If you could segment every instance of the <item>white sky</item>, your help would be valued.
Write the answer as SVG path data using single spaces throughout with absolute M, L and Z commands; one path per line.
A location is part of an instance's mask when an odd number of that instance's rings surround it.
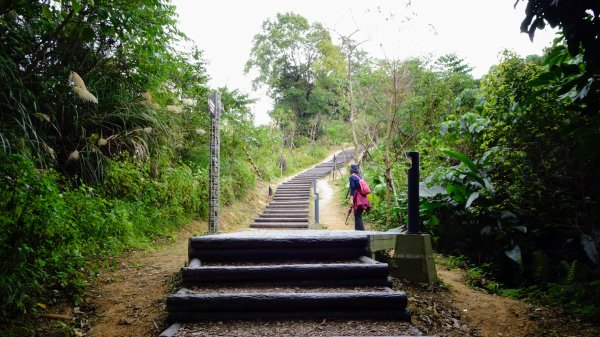
M 244 75 L 243 68 L 249 56 L 254 35 L 260 32 L 262 22 L 268 18 L 274 18 L 277 13 L 293 12 L 307 18 L 310 23 L 317 22 L 344 35 L 360 30 L 352 37 L 359 41 L 369 40 L 360 46 L 372 56 L 403 59 L 410 57 L 436 57 L 454 52 L 474 68 L 473 75 L 477 78 L 488 72 L 490 66 L 498 63 L 500 51 L 510 49 L 523 56 L 542 53 L 543 48 L 550 46 L 555 34 L 551 30 L 537 32 L 532 44 L 527 35 L 520 33 L 520 24 L 524 16 L 525 2 L 521 2 L 515 10 L 513 0 L 413 0 L 409 7 L 406 0 L 247 0 L 240 1 L 226 0 L 201 1 L 197 0 L 173 0 L 179 15 L 179 28 L 193 40 L 204 52 L 211 85 L 215 87 L 225 86 L 242 91 L 259 100 L 252 108 L 256 124 L 269 123 L 268 111 L 272 109 L 272 102 L 265 95 L 264 91 L 254 92 L 251 88 L 252 74 Z M 337 42 L 337 34 L 332 31 L 331 35 Z

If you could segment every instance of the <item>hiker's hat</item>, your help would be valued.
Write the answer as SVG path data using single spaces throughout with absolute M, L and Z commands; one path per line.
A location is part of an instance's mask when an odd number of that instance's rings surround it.
M 358 173 L 359 171 L 359 165 L 357 164 L 351 164 L 350 167 L 350 172 L 353 173 Z

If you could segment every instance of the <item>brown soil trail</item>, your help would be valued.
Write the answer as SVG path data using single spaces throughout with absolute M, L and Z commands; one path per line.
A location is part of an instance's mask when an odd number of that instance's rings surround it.
M 94 283 L 87 294 L 85 301 L 91 316 L 87 320 L 91 321 L 91 328 L 87 335 L 93 337 L 156 336 L 165 329 L 165 298 L 177 290 L 172 288 L 178 278 L 180 270 L 187 262 L 187 241 L 189 237 L 206 231 L 208 223 L 195 221 L 184 227 L 173 241 L 154 250 L 132 252 L 120 260 L 112 270 L 105 270 Z M 257 214 L 267 203 L 268 193 L 268 184 L 262 182 L 256 189 L 265 193 L 251 193 L 247 199 L 228 206 L 223 209 L 221 223 L 223 232 L 231 232 L 246 229 L 248 225 Z
M 483 336 L 526 336 L 538 330 L 537 323 L 528 316 L 531 308 L 524 303 L 520 301 L 488 294 L 470 287 L 464 284 L 462 279 L 462 275 L 459 271 L 447 270 L 438 267 L 438 277 L 442 279 L 449 287 L 448 295 L 452 301 L 454 307 L 460 311 L 462 316 L 468 320 L 470 328 L 476 330 Z

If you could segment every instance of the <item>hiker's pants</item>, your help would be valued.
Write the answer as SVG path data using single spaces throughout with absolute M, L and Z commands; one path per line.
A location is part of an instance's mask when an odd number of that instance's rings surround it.
M 364 227 L 362 216 L 364 210 L 360 207 L 354 211 L 355 223 L 355 230 L 359 230 L 363 231 L 365 230 Z

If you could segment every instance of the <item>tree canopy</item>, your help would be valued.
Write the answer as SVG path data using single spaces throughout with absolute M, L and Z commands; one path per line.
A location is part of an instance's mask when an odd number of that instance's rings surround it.
M 293 131 L 310 137 L 314 140 L 320 132 L 321 120 L 326 116 L 339 114 L 341 85 L 338 75 L 343 74 L 344 60 L 339 48 L 333 44 L 328 31 L 319 23 L 310 23 L 302 16 L 293 13 L 277 14 L 275 20 L 267 19 L 262 23 L 262 32 L 254 36 L 252 50 L 245 68 L 246 73 L 255 67 L 259 72 L 253 83 L 255 86 L 266 85 L 270 96 L 275 100 L 274 115 L 275 120 L 280 120 L 282 116 L 287 116 L 286 111 L 293 111 L 292 119 L 281 123 L 294 124 Z

